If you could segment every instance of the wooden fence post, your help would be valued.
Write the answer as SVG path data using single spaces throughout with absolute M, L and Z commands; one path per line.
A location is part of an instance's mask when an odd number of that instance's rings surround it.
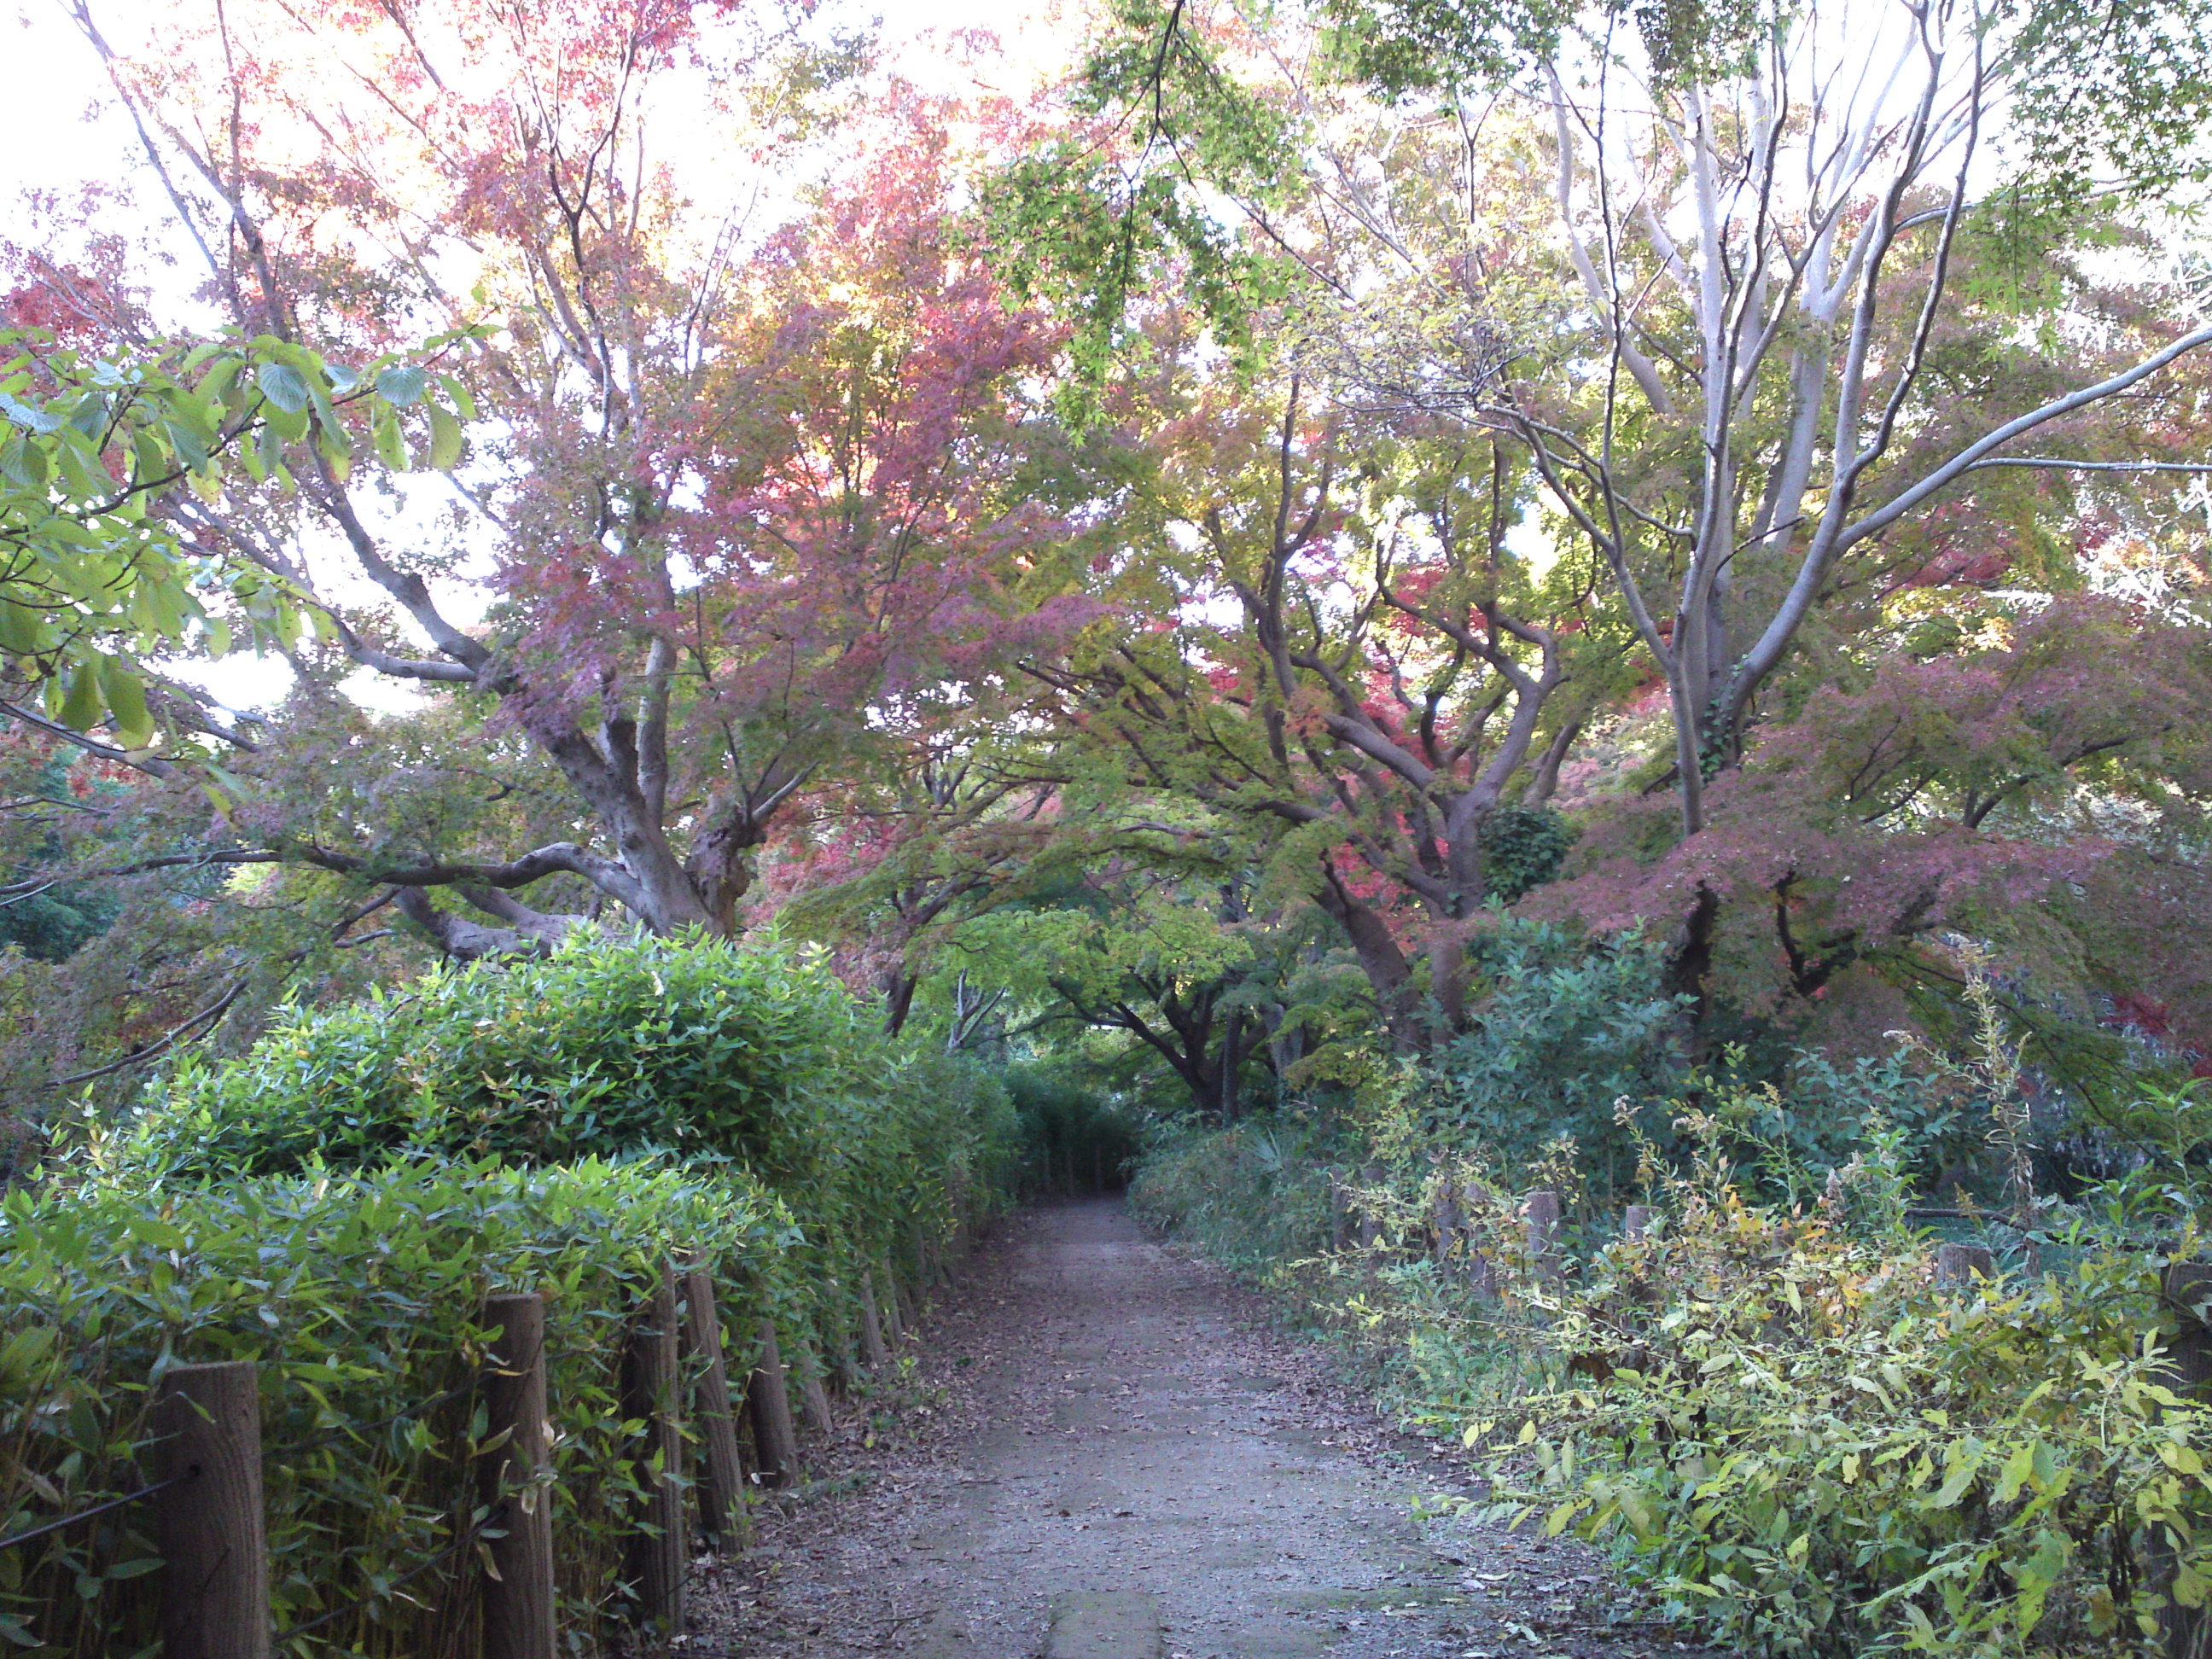
M 798 1460 L 784 1370 L 773 1321 L 763 1316 L 758 1325 L 761 1356 L 750 1376 L 749 1389 L 756 1449 L 763 1484 L 778 1487 L 793 1483 L 798 1474 Z
M 890 1342 L 895 1349 L 903 1346 L 907 1326 L 903 1295 L 896 1269 L 887 1267 L 882 1279 L 884 1292 L 879 1307 Z
M 263 1492 L 258 1368 L 252 1361 L 172 1366 L 159 1381 L 154 1413 L 156 1481 L 173 1482 L 154 1495 L 155 1529 L 162 1560 L 159 1627 L 164 1659 L 270 1659 L 273 1645 Z
M 1352 1235 L 1349 1195 L 1340 1171 L 1331 1170 L 1327 1172 L 1330 1212 L 1330 1248 L 1340 1253 L 1349 1246 Z
M 681 1440 L 678 1415 L 679 1379 L 678 1310 L 672 1273 L 663 1267 L 639 1315 L 626 1346 L 622 1373 L 621 1408 L 625 1418 L 642 1420 L 647 1425 L 638 1449 L 639 1480 L 645 1491 L 637 1527 L 626 1552 L 625 1571 L 637 1590 L 633 1618 L 665 1640 L 683 1630 L 684 1578 L 686 1557 L 681 1476 Z
M 860 1316 L 863 1357 L 870 1371 L 881 1371 L 890 1364 L 890 1357 L 884 1338 L 882 1319 L 874 1291 L 872 1271 L 863 1269 L 860 1279 Z
M 1653 1229 L 1654 1212 L 1651 1207 L 1644 1205 L 1630 1205 L 1624 1211 L 1622 1235 L 1625 1239 L 1636 1240 L 1648 1237 Z
M 696 1416 L 705 1452 L 704 1478 L 700 1487 L 702 1531 L 720 1548 L 745 1542 L 748 1528 L 747 1500 L 712 1274 L 704 1266 L 694 1265 L 684 1278 L 685 1346 L 695 1361 L 702 1363 L 696 1390 Z
M 1557 1282 L 1564 1277 L 1559 1252 L 1562 1208 L 1559 1194 L 1549 1189 L 1537 1189 L 1528 1194 L 1525 1206 L 1527 1249 L 1532 1278 L 1546 1282 Z
M 826 1437 L 835 1432 L 835 1422 L 824 1382 L 823 1370 L 811 1344 L 800 1346 L 793 1354 L 800 1382 L 801 1410 L 811 1431 Z
M 486 1413 L 486 1439 L 506 1438 L 481 1456 L 478 1472 L 478 1499 L 489 1510 L 503 1503 L 507 1512 L 489 1524 L 501 1535 L 487 1540 L 488 1562 L 481 1581 L 482 1652 L 484 1659 L 554 1659 L 556 1644 L 550 1488 L 539 1479 L 550 1458 L 544 1340 L 545 1304 L 538 1294 L 513 1294 L 488 1297 L 483 1322 L 489 1334 L 482 1388 Z
M 1939 1245 L 1935 1260 L 1935 1279 L 1940 1284 L 1968 1284 L 1975 1279 L 1993 1279 L 1996 1273 L 1992 1252 L 1984 1246 L 1951 1243 Z
M 1488 1189 L 1476 1182 L 1468 1182 L 1462 1191 L 1462 1205 L 1467 1243 L 1467 1279 L 1469 1290 L 1479 1297 L 1491 1299 L 1497 1296 L 1496 1266 L 1489 1252 L 1484 1249 L 1473 1221 L 1475 1215 L 1490 1208 L 1493 1200 Z

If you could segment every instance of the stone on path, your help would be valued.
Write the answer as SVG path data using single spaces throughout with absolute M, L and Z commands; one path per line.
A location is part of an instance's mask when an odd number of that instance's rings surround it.
M 1068 1592 L 1054 1601 L 1045 1659 L 1161 1659 L 1161 1616 L 1157 1597 L 1139 1589 Z

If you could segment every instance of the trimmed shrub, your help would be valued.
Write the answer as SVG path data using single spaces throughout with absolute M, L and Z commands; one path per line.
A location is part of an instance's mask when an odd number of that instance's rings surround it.
M 118 1158 L 173 1177 L 295 1172 L 313 1158 L 341 1168 L 431 1154 L 538 1164 L 647 1153 L 740 1162 L 772 1182 L 817 1174 L 825 1118 L 847 1101 L 873 1102 L 897 1061 L 865 1010 L 830 972 L 774 944 L 620 940 L 586 935 L 543 960 L 436 969 L 398 990 L 331 1009 L 301 1011 L 277 1023 L 247 1054 L 230 1061 L 186 1060 L 160 1097 L 136 1115 Z
M 274 1593 L 279 1631 L 335 1615 L 285 1652 L 463 1659 L 475 1653 L 472 1415 L 484 1296 L 507 1288 L 544 1291 L 556 1443 L 554 1508 L 564 1628 L 585 1653 L 626 1595 L 617 1571 L 641 1477 L 617 1392 L 623 1339 L 653 1273 L 672 1258 L 703 1255 L 716 1272 L 734 1372 L 749 1369 L 755 1317 L 773 1312 L 787 1347 L 831 1358 L 848 1344 L 862 1272 L 912 1280 L 938 1243 L 1004 1200 L 1017 1167 L 1018 1121 L 1005 1089 L 975 1063 L 892 1045 L 834 977 L 776 947 L 590 939 L 536 963 L 434 973 L 398 994 L 289 1018 L 237 1060 L 182 1067 L 169 1094 L 87 1146 L 80 1166 L 0 1206 L 0 1534 L 34 1527 L 142 1485 L 149 1382 L 172 1363 L 247 1357 L 260 1364 Z M 149 1652 L 155 1561 L 143 1511 L 127 1508 L 0 1553 L 0 1638 L 72 1659 Z
M 96 1170 L 173 1183 L 443 1157 L 537 1166 L 586 1158 L 669 1158 L 696 1170 L 728 1164 L 787 1197 L 807 1248 L 860 1261 L 913 1258 L 921 1243 L 1000 1200 L 1012 1184 L 1020 1131 L 1005 1089 L 981 1063 L 886 1042 L 873 1014 L 829 972 L 776 944 L 592 939 L 575 940 L 544 960 L 436 970 L 397 993 L 292 1016 L 235 1060 L 185 1064 L 167 1091 L 92 1146 Z
M 319 1175 L 174 1190 L 137 1182 L 9 1194 L 0 1212 L 0 1412 L 9 1455 L 0 1468 L 0 1532 L 15 1533 L 143 1486 L 149 1383 L 172 1363 L 250 1358 L 260 1364 L 272 1597 L 280 1632 L 368 1595 L 294 1651 L 431 1659 L 475 1652 L 470 1553 L 403 1579 L 461 1539 L 474 1523 L 472 1381 L 482 1359 L 480 1312 L 487 1292 L 528 1289 L 545 1292 L 556 1478 L 551 1488 L 563 1627 L 589 1632 L 621 1607 L 617 1566 L 640 1474 L 617 1401 L 623 1334 L 653 1274 L 678 1241 L 713 1263 L 730 1328 L 773 1305 L 788 1319 L 819 1306 L 823 1286 L 793 1269 L 797 1229 L 785 1207 L 741 1174 L 592 1162 L 531 1172 L 485 1164 L 403 1164 L 362 1176 Z M 43 1654 L 89 1659 L 149 1652 L 157 1564 L 143 1506 L 126 1508 L 0 1554 L 0 1636 Z

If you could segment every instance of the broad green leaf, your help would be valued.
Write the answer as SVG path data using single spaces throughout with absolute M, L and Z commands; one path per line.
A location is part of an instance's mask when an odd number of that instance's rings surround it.
M 79 732 L 91 731 L 98 723 L 104 708 L 96 671 L 92 663 L 79 661 L 70 670 L 57 717 L 60 724 Z
M 50 1326 L 30 1326 L 14 1333 L 0 1349 L 0 1375 L 19 1381 L 28 1376 L 44 1361 L 55 1346 L 57 1334 Z
M 143 429 L 133 434 L 131 445 L 135 473 L 131 482 L 135 483 L 148 483 L 169 473 L 173 469 L 168 457 L 155 437 L 149 432 Z
M 316 435 L 316 448 L 342 483 L 349 476 L 352 459 L 352 446 L 346 433 L 336 423 L 320 426 Z
M 47 647 L 46 632 L 41 614 L 6 596 L 0 596 L 0 648 L 17 656 L 29 656 Z
M 194 470 L 204 469 L 210 465 L 211 456 L 210 449 L 192 423 L 182 419 L 173 418 L 164 422 L 163 428 L 178 454 Z
M 300 370 L 287 362 L 264 362 L 257 372 L 256 381 L 264 395 L 276 409 L 289 415 L 305 415 L 311 402 L 309 386 Z
M 49 463 L 44 449 L 22 433 L 11 434 L 4 445 L 0 445 L 0 473 L 23 489 L 37 492 L 45 491 L 50 477 Z
M 264 406 L 265 429 L 275 432 L 284 442 L 296 442 L 307 436 L 313 420 L 304 405 L 298 410 L 287 410 L 271 404 Z
M 402 364 L 386 367 L 378 372 L 374 384 L 380 395 L 392 404 L 401 407 L 410 406 L 421 398 L 428 384 L 428 374 L 417 366 Z
M 465 421 L 477 419 L 477 409 L 472 395 L 459 377 L 448 374 L 441 374 L 436 376 L 437 382 L 445 392 L 461 418 Z
M 101 686 L 119 742 L 127 749 L 139 749 L 150 745 L 155 734 L 143 681 L 131 667 L 117 657 L 102 658 L 100 667 Z
M 67 422 L 67 425 L 88 439 L 97 439 L 105 430 L 110 419 L 112 405 L 109 395 L 94 391 L 86 395 L 71 411 Z
M 63 417 L 26 403 L 11 393 L 0 393 L 0 412 L 4 412 L 10 421 L 28 431 L 44 434 L 58 431 L 64 423 Z
M 371 418 L 372 441 L 380 461 L 392 471 L 407 471 L 408 460 L 403 433 L 393 409 L 387 404 L 377 406 Z

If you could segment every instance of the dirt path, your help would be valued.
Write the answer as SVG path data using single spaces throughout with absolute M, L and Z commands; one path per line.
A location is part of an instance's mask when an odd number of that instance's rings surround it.
M 1618 1623 L 1628 1608 L 1592 1553 L 1576 1546 L 1413 1519 L 1421 1496 L 1466 1488 L 1449 1460 L 1412 1451 L 1334 1386 L 1314 1348 L 1267 1332 L 1260 1311 L 1215 1272 L 1146 1240 L 1115 1202 L 1042 1209 L 1013 1221 L 973 1257 L 930 1322 L 916 1383 L 924 1426 L 909 1438 L 886 1417 L 854 1425 L 844 1448 L 817 1450 L 817 1468 L 857 1492 L 795 1504 L 751 1558 L 703 1569 L 695 1587 L 695 1652 L 803 1659 L 898 1652 L 928 1659 L 1612 1659 L 1685 1650 L 1655 1626 Z

